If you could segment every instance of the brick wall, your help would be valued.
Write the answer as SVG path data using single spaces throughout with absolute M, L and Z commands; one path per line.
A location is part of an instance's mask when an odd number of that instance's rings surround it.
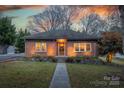
M 57 43 L 56 41 L 49 41 L 45 42 L 47 43 L 47 52 L 36 52 L 35 49 L 35 42 L 37 41 L 26 41 L 25 44 L 25 53 L 27 57 L 31 57 L 32 55 L 38 53 L 36 54 L 40 54 L 46 56 L 57 56 L 58 53 L 56 52 L 58 52 Z M 97 44 L 95 42 L 91 42 L 91 46 L 92 50 L 91 52 L 74 52 L 74 41 L 72 42 L 67 41 L 66 46 L 66 50 L 65 48 L 66 53 L 64 53 L 68 56 L 80 56 L 78 55 L 82 56 L 80 55 L 91 56 L 96 56 L 97 54 Z M 88 42 L 83 42 L 86 43 Z
M 36 52 L 35 49 L 35 42 L 37 41 L 26 41 L 25 44 L 25 51 L 26 57 L 30 57 L 34 54 L 40 54 L 44 56 L 48 56 L 46 55 L 51 56 L 56 56 L 56 50 L 57 52 L 56 48 L 57 50 L 56 42 L 54 41 L 50 41 L 52 42 L 48 41 L 46 42 L 47 46 L 47 52 Z
M 35 41 L 25 41 L 25 51 L 26 57 L 31 57 L 33 53 L 34 55 L 35 52 Z

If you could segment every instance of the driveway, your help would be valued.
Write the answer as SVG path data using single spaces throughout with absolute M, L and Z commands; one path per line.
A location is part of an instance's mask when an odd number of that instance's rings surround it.
M 2 62 L 10 60 L 15 60 L 15 59 L 24 57 L 26 55 L 23 53 L 19 53 L 21 54 L 8 54 L 0 55 L 0 62 Z

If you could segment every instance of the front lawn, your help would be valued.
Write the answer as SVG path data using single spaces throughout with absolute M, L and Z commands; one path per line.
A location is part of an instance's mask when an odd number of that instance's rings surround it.
M 113 73 L 120 74 L 122 69 L 123 68 L 112 66 L 102 65 L 86 64 L 69 64 L 68 62 L 67 66 L 70 79 L 71 87 L 81 88 L 88 87 L 92 88 L 93 87 L 124 87 L 124 83 L 122 82 L 120 82 L 120 86 L 116 85 L 109 85 L 111 81 L 109 80 L 104 79 L 104 75 L 107 73 Z
M 9 62 L 7 63 L 0 63 L 0 87 L 26 87 L 24 88 L 29 87 L 35 87 L 37 88 L 42 87 L 40 88 L 45 87 L 49 87 L 50 82 L 55 69 L 56 63 L 52 63 L 38 62 Z

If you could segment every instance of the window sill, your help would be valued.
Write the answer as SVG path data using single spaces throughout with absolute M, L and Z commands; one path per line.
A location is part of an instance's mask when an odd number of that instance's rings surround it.
M 77 53 L 86 52 L 93 52 L 91 51 L 73 51 Z
M 43 52 L 48 52 L 46 51 L 35 51 L 36 53 Z
M 73 51 L 79 53 L 84 52 L 86 51 Z

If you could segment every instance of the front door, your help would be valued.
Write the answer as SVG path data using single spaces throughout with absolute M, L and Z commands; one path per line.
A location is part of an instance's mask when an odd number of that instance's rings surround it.
M 59 44 L 58 42 L 58 56 L 65 56 L 65 43 L 64 42 L 60 42 Z

